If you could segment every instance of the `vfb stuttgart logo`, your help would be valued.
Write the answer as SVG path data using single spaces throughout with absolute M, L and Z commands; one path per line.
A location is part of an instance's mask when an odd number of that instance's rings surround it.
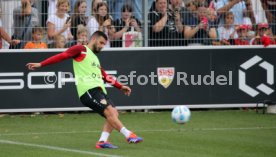
M 258 95 L 260 93 L 254 88 L 253 88 L 246 84 L 246 70 L 247 70 L 257 64 L 258 64 L 258 66 L 266 70 L 266 83 L 262 83 L 256 87 L 258 90 L 268 95 L 272 94 L 275 91 L 268 86 L 274 84 L 274 66 L 266 61 L 262 61 L 264 60 L 260 57 L 256 55 L 239 66 L 243 69 L 239 69 L 239 89 L 251 96 L 254 97 Z M 250 79 L 249 77 L 248 79 Z
M 174 67 L 159 67 L 158 69 L 157 67 L 158 80 L 159 84 L 161 84 L 164 88 L 168 88 L 172 82 L 174 77 L 175 71 Z

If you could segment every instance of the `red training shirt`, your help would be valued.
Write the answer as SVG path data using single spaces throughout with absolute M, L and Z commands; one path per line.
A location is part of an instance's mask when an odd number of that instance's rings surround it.
M 70 47 L 70 48 L 63 52 L 53 56 L 41 62 L 40 62 L 42 67 L 45 66 L 52 64 L 54 64 L 70 58 L 72 58 L 76 61 L 79 62 L 83 60 L 85 58 L 86 54 L 86 47 L 82 45 L 77 45 Z M 101 71 L 103 78 L 104 81 L 109 83 L 111 84 L 115 87 L 119 89 L 123 88 L 122 87 L 122 85 L 111 76 L 107 74 L 103 68 L 101 66 Z

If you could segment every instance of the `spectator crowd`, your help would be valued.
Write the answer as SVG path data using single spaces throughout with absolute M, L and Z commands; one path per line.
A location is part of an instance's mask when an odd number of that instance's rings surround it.
M 108 42 L 105 47 L 125 47 L 132 40 L 142 42 L 146 40 L 147 45 L 151 47 L 172 46 L 216 45 L 262 45 L 267 46 L 276 44 L 276 0 L 147 0 L 148 5 L 143 7 L 142 0 L 44 0 L 46 3 L 38 3 L 37 0 L 20 0 L 20 5 L 13 9 L 13 28 L 4 28 L 1 16 L 6 13 L 0 10 L 0 50 L 2 47 L 3 42 L 7 42 L 10 49 L 34 49 L 57 48 L 66 48 L 78 44 L 86 45 L 90 37 L 94 32 L 99 30 L 105 33 L 108 37 Z M 47 7 L 47 12 L 45 13 L 38 11 L 42 7 Z M 8 34 L 6 29 L 12 29 L 12 33 Z

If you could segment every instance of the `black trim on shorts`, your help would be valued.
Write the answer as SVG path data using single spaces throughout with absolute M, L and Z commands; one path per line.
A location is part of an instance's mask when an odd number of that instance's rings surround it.
M 112 105 L 114 108 L 114 105 L 110 98 L 104 93 L 100 87 L 97 87 L 89 90 L 84 94 L 80 97 L 80 102 L 81 100 L 82 104 L 90 108 L 97 113 L 104 117 L 105 117 L 104 112 L 107 106 Z

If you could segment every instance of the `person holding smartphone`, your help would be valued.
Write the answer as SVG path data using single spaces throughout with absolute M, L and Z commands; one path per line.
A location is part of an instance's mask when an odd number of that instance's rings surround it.
M 141 22 L 133 16 L 133 9 L 130 5 L 126 4 L 122 6 L 121 11 L 121 18 L 114 21 L 113 24 L 114 27 L 116 31 L 113 36 L 114 41 L 111 42 L 111 46 L 114 47 L 122 47 L 122 37 L 125 32 L 127 32 L 131 31 L 131 28 L 133 28 L 133 30 L 137 32 L 141 32 Z
M 73 38 L 73 37 L 70 30 L 71 24 L 71 20 L 69 15 L 67 14 L 69 6 L 69 0 L 58 0 L 57 5 L 56 4 L 57 9 L 56 13 L 52 15 L 50 15 L 46 23 L 47 23 L 47 30 L 48 38 L 51 40 L 53 40 L 55 36 L 59 35 L 63 35 L 66 39 L 68 41 L 72 40 Z
M 107 35 L 108 39 L 107 44 L 104 46 L 106 47 L 110 47 L 110 38 L 111 40 L 115 31 L 114 26 L 112 26 L 112 19 L 110 15 L 109 14 L 109 10 L 108 5 L 104 2 L 99 2 L 96 7 L 95 14 L 95 15 L 91 17 L 87 24 L 87 27 L 89 34 L 90 37 L 94 32 L 98 31 L 98 30 L 103 32 Z

